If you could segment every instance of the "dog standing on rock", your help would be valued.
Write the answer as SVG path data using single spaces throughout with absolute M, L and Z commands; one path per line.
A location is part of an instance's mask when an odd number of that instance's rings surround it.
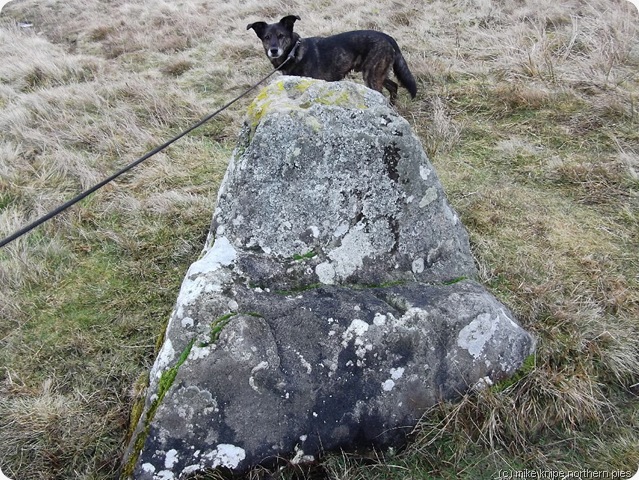
M 304 76 L 329 81 L 343 80 L 350 71 L 362 72 L 364 81 L 369 88 L 382 92 L 382 86 L 389 90 L 391 103 L 395 101 L 399 85 L 387 77 L 391 67 L 400 83 L 414 98 L 417 91 L 416 82 L 394 38 L 382 32 L 371 30 L 360 30 L 342 33 L 327 37 L 316 37 L 302 38 L 293 31 L 295 21 L 301 18 L 296 15 L 288 15 L 276 23 L 268 24 L 262 21 L 248 24 L 246 29 L 253 29 L 262 43 L 267 56 L 275 68 L 281 67 L 295 48 L 291 60 L 280 69 L 285 75 Z

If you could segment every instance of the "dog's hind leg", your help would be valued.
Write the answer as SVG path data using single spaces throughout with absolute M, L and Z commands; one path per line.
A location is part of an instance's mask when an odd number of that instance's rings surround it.
M 368 87 L 377 91 L 382 92 L 382 89 L 386 84 L 387 77 L 390 69 L 390 64 L 385 62 L 373 63 L 366 66 L 363 72 L 363 77 L 365 82 Z
M 389 91 L 390 95 L 390 100 L 391 104 L 394 104 L 397 97 L 398 89 L 398 84 L 389 78 L 386 78 L 383 83 L 383 86 Z
M 382 89 L 385 85 L 393 97 L 393 86 L 389 86 L 389 81 L 388 77 L 390 69 L 394 59 L 394 53 L 390 44 L 386 45 L 379 45 L 374 49 L 369 52 L 362 62 L 363 78 L 367 86 L 382 93 Z M 395 86 L 394 90 L 396 95 L 397 85 L 391 81 Z

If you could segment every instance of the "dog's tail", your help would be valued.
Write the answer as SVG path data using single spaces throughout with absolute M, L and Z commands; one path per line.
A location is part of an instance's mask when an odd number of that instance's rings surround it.
M 401 85 L 408 90 L 412 98 L 415 98 L 417 91 L 417 87 L 416 82 L 406 62 L 396 41 L 392 36 L 387 36 L 395 51 L 395 56 L 393 66 L 393 70 Z
M 416 82 L 402 54 L 398 49 L 396 53 L 395 58 L 393 65 L 393 70 L 401 85 L 405 87 L 409 92 L 412 98 L 415 98 L 417 91 L 417 87 Z

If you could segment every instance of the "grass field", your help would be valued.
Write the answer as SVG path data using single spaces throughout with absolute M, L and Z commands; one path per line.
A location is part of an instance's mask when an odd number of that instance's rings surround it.
M 369 456 L 333 455 L 321 464 L 331 480 L 377 479 L 498 478 L 501 473 L 536 469 L 565 472 L 583 470 L 637 472 L 639 461 L 639 14 L 627 0 L 519 0 L 381 1 L 345 0 L 341 2 L 158 0 L 67 1 L 15 0 L 3 8 L 0 21 L 0 236 L 4 237 L 158 145 L 218 107 L 270 71 L 257 37 L 245 25 L 295 12 L 303 18 L 295 27 L 304 37 L 362 28 L 382 29 L 397 38 L 420 89 L 414 102 L 403 92 L 397 107 L 419 134 L 453 204 L 468 229 L 483 283 L 511 308 L 538 340 L 537 356 L 514 379 L 428 411 L 406 450 Z M 0 250 L 0 468 L 13 479 L 112 479 L 116 474 L 129 430 L 129 413 L 145 372 L 149 369 L 187 267 L 197 258 L 207 233 L 217 190 L 251 96 L 197 131 L 39 229 Z

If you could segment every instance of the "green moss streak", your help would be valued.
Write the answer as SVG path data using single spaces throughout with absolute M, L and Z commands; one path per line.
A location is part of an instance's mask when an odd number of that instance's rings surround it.
M 188 357 L 195 341 L 193 338 L 186 346 L 175 365 L 163 372 L 158 384 L 157 397 L 152 403 L 148 410 L 146 415 L 144 429 L 137 435 L 132 453 L 126 465 L 124 466 L 122 478 L 131 478 L 136 464 L 150 430 L 151 423 L 159 407 L 167 393 L 173 384 L 179 370 Z
M 296 254 L 292 257 L 294 261 L 301 261 L 313 258 L 313 257 L 317 256 L 317 253 L 312 250 L 304 254 Z
M 498 383 L 491 387 L 494 392 L 502 392 L 506 390 L 517 383 L 526 376 L 530 373 L 535 370 L 536 366 L 536 358 L 535 354 L 530 354 L 524 361 L 521 367 L 517 370 L 513 376 Z
M 230 313 L 217 319 L 211 324 L 210 339 L 210 344 L 215 343 L 218 339 L 220 334 L 223 329 L 228 323 L 233 316 L 238 315 L 235 313 Z

